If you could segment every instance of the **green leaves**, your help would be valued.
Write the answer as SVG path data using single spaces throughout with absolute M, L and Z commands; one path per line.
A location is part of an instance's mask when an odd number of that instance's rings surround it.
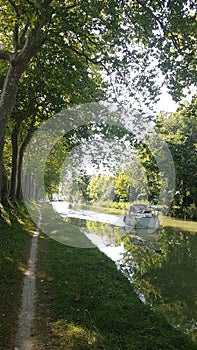
M 196 147 L 197 141 L 197 99 L 193 98 L 192 104 L 185 103 L 174 113 L 170 115 L 161 122 L 162 118 L 161 116 L 160 118 L 158 126 L 168 144 L 173 157 L 176 170 L 176 194 L 174 198 L 174 204 L 179 210 L 179 215 L 182 217 L 187 214 L 184 214 L 185 207 L 189 208 L 190 205 L 197 206 L 197 195 L 196 190 L 197 184 L 196 180 L 197 168 L 197 151 Z M 187 216 L 191 217 L 193 211 L 188 211 Z

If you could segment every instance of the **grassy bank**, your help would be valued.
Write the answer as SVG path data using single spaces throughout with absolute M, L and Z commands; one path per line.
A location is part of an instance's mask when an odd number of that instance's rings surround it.
M 109 207 L 94 205 L 78 205 L 73 208 L 84 210 L 88 210 L 102 213 L 111 214 L 120 215 L 120 216 L 125 214 L 126 209 L 117 208 L 113 207 Z
M 187 336 L 172 328 L 162 316 L 152 312 L 148 306 L 142 304 L 133 291 L 130 284 L 116 269 L 115 264 L 97 249 L 84 249 L 68 247 L 57 242 L 42 234 L 39 239 L 37 274 L 37 301 L 34 335 L 37 340 L 39 350 L 45 349 L 84 350 L 88 349 L 95 350 L 143 350 L 191 350 L 197 349 L 197 345 L 193 344 Z
M 130 284 L 117 270 L 113 262 L 95 248 L 91 249 L 84 249 L 68 247 L 53 240 L 44 234 L 40 234 L 38 250 L 37 272 L 36 276 L 37 298 L 33 332 L 35 343 L 34 350 L 43 350 L 47 349 L 54 350 L 131 350 L 193 350 L 197 349 L 197 345 L 193 344 L 189 338 L 171 327 L 163 317 L 151 311 L 149 307 L 141 303 L 133 291 Z M 0 289 L 1 293 L 0 304 L 0 350 L 14 350 L 14 342 L 21 299 L 22 283 L 30 249 L 31 237 L 34 227 L 25 210 L 21 209 L 6 218 L 8 222 L 0 221 Z
M 189 221 L 168 217 L 166 217 L 162 223 L 162 226 L 167 226 L 175 228 L 178 228 L 187 231 L 191 233 L 197 233 L 197 222 L 195 221 Z
M 17 210 L 12 210 L 9 214 L 3 211 L 3 218 L 0 219 L 0 297 L 0 350 L 9 350 L 14 349 L 15 334 L 17 329 L 18 315 L 20 307 L 21 299 L 22 285 L 24 276 L 24 272 L 27 264 L 31 242 L 31 238 L 34 226 L 32 224 L 25 210 L 21 208 Z

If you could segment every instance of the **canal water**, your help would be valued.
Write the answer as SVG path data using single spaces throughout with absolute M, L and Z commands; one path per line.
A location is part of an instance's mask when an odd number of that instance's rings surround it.
M 117 215 L 100 213 L 94 211 L 69 209 L 69 205 L 64 202 L 54 202 L 53 207 L 58 213 L 64 217 L 66 221 L 83 229 L 87 237 L 103 252 L 113 260 L 133 285 L 137 293 L 142 301 L 149 304 L 153 309 L 163 314 L 174 327 L 178 328 L 187 333 L 197 342 L 197 222 L 190 223 L 190 227 L 185 221 L 167 219 L 167 224 L 154 232 L 149 233 L 144 230 L 129 232 L 125 229 L 123 218 Z

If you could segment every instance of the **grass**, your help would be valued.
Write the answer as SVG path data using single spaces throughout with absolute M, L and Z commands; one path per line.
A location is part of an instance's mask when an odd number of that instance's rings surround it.
M 39 349 L 68 350 L 140 350 L 192 350 L 197 349 L 197 345 L 191 342 L 190 338 L 168 324 L 164 317 L 152 311 L 148 306 L 143 304 L 137 297 L 127 279 L 116 269 L 115 264 L 96 248 L 86 249 L 67 247 L 42 234 L 39 239 L 37 274 L 37 303 L 34 334 L 39 341 Z
M 126 210 L 124 209 L 120 209 L 111 207 L 107 207 L 95 205 L 78 205 L 73 208 L 80 209 L 81 209 L 93 211 L 103 213 L 109 214 L 124 215 Z
M 148 306 L 143 304 L 137 297 L 127 279 L 116 269 L 115 264 L 96 248 L 83 249 L 66 246 L 41 233 L 39 239 L 36 279 L 37 297 L 33 331 L 35 342 L 34 350 L 89 350 L 179 350 L 197 350 L 197 345 L 193 343 L 189 337 L 172 328 L 162 316 L 152 311 Z M 0 289 L 1 293 L 0 304 L 0 350 L 12 350 L 14 346 L 24 273 L 28 259 L 32 234 L 34 230 L 34 226 L 23 208 L 19 208 L 18 212 L 4 213 L 5 220 L 0 222 Z
M 5 350 L 9 350 L 14 348 L 14 344 L 17 327 L 18 317 L 20 307 L 21 299 L 22 285 L 24 276 L 24 272 L 27 264 L 29 253 L 32 233 L 34 228 L 25 211 L 22 207 L 18 210 L 13 210 L 9 213 L 1 208 L 2 216 L 0 219 L 0 296 L 1 294 L 0 303 L 0 349 Z
M 195 221 L 189 221 L 168 217 L 166 217 L 162 223 L 162 226 L 168 226 L 181 229 L 187 231 L 189 231 L 191 233 L 197 233 L 197 222 Z

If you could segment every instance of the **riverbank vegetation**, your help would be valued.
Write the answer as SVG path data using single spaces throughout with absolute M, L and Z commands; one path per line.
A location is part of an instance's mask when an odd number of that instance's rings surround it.
M 160 114 L 157 121 L 157 126 L 168 145 L 172 155 L 175 167 L 176 175 L 176 184 L 175 193 L 170 214 L 175 217 L 197 219 L 197 141 L 197 98 L 194 98 L 191 104 L 187 103 L 183 104 L 176 112 L 167 116 L 164 114 Z

